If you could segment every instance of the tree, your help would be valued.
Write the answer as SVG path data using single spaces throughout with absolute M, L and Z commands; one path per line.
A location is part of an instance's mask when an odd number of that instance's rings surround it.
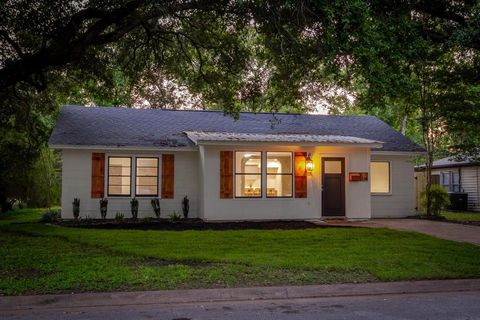
M 78 103 L 126 106 L 135 98 L 158 102 L 167 101 L 150 95 L 152 87 L 168 79 L 201 100 L 202 107 L 219 109 L 234 116 L 241 110 L 306 111 L 305 89 L 313 84 L 317 90 L 333 89 L 354 92 L 358 100 L 357 110 L 382 114 L 401 121 L 408 129 L 408 119 L 413 119 L 419 109 L 410 99 L 412 88 L 412 67 L 426 61 L 435 66 L 442 61 L 430 58 L 432 50 L 461 57 L 456 73 L 468 74 L 470 84 L 479 83 L 480 6 L 479 1 L 423 0 L 402 0 L 391 2 L 368 0 L 351 0 L 339 2 L 303 1 L 250 1 L 168 0 L 164 1 L 114 0 L 65 1 L 9 0 L 0 4 L 0 121 L 2 137 L 0 152 L 3 156 L 0 177 L 12 177 L 33 165 L 46 142 L 59 104 Z M 470 112 L 451 112 L 443 108 L 442 117 L 450 117 L 449 133 L 457 132 L 462 142 L 455 145 L 463 153 L 471 149 L 477 140 L 464 133 L 471 123 Z M 6 199 L 5 181 L 0 181 L 0 198 Z M 460 120 L 468 122 L 463 131 L 455 129 Z M 157 92 L 167 97 L 160 85 Z

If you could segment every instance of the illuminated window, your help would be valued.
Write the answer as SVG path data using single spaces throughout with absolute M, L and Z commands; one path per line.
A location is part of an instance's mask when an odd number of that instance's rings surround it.
M 235 152 L 235 197 L 262 197 L 262 156 L 261 152 Z
M 158 158 L 136 158 L 136 196 L 156 196 L 158 193 Z
M 131 157 L 108 157 L 108 196 L 131 196 Z
M 267 188 L 266 193 L 267 197 L 292 197 L 292 180 L 293 176 L 292 169 L 292 152 L 267 152 Z
M 390 162 L 372 161 L 370 165 L 371 187 L 371 193 L 390 193 Z

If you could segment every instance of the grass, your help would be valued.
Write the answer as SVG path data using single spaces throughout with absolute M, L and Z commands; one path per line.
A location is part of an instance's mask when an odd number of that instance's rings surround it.
M 38 224 L 39 210 L 23 209 L 0 217 L 0 292 L 7 295 L 93 291 L 138 290 L 267 285 L 384 281 L 416 279 L 472 278 L 480 276 L 480 247 L 472 245 L 447 241 L 416 233 L 402 232 L 385 229 L 335 228 L 296 230 L 185 231 L 157 231 L 80 229 Z
M 447 220 L 463 221 L 476 222 L 480 222 L 480 213 L 476 212 L 457 212 L 443 211 L 442 214 Z

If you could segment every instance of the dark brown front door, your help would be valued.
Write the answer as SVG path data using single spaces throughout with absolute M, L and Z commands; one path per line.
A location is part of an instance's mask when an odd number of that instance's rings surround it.
M 322 158 L 322 216 L 345 216 L 345 162 L 344 158 Z

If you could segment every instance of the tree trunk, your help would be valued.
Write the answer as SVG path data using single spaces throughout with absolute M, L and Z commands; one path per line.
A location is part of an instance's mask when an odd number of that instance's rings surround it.
M 427 215 L 431 215 L 431 207 L 432 203 L 431 194 L 431 185 L 432 187 L 431 175 L 433 163 L 433 150 L 428 150 L 427 154 L 426 165 L 426 213 Z

